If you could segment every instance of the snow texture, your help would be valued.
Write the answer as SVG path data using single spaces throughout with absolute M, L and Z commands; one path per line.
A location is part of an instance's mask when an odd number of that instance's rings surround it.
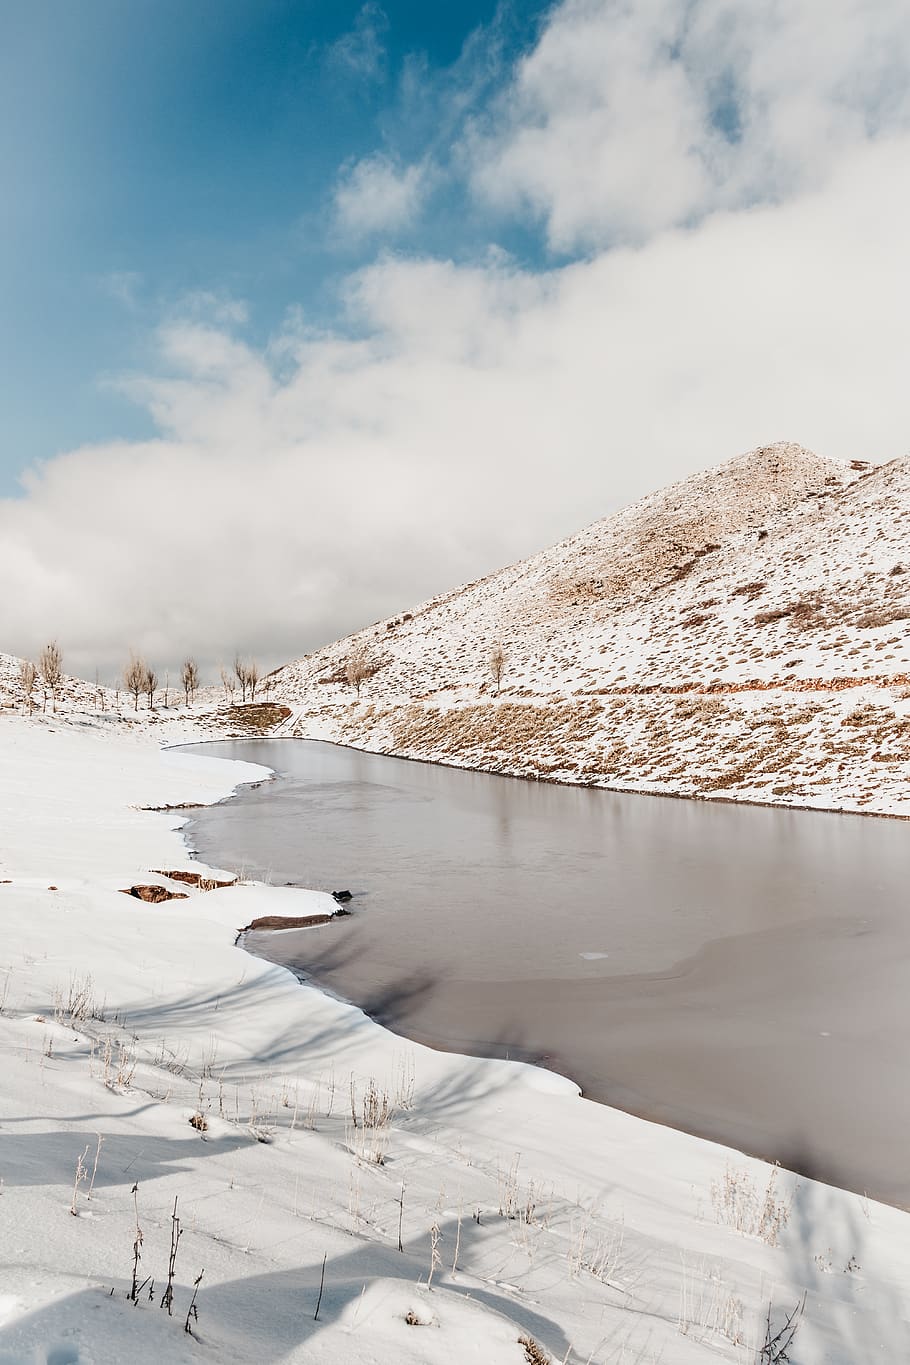
M 625 790 L 901 815 L 910 815 L 910 461 L 876 467 L 825 460 L 795 444 L 778 444 L 751 452 L 649 497 L 540 554 L 360 632 L 277 671 L 270 695 L 293 711 L 280 733 L 331 739 L 371 750 L 524 776 Z M 357 697 L 346 676 L 348 661 L 358 652 L 367 657 L 369 675 Z M 489 662 L 498 643 L 505 654 L 499 690 Z
M 901 1212 L 775 1169 L 734 1152 L 584 1100 L 566 1079 L 513 1062 L 463 1059 L 406 1042 L 235 945 L 235 931 L 255 913 L 319 913 L 328 899 L 316 893 L 249 885 L 206 892 L 153 871 L 209 871 L 187 861 L 176 810 L 143 809 L 217 800 L 263 771 L 199 756 L 163 754 L 137 732 L 115 733 L 104 718 L 0 716 L 0 1049 L 0 1365 L 111 1365 L 134 1361 L 286 1362 L 521 1365 L 533 1357 L 520 1337 L 539 1343 L 540 1359 L 592 1365 L 624 1361 L 701 1365 L 710 1360 L 754 1361 L 771 1302 L 774 1327 L 808 1293 L 797 1340 L 800 1365 L 906 1360 L 910 1217 Z M 188 898 L 150 905 L 120 892 L 135 881 L 181 887 Z M 162 1307 L 175 1202 L 181 1225 L 171 1314 Z M 137 1210 L 141 1231 L 138 1302 L 129 1301 Z M 194 1282 L 202 1272 L 194 1317 L 187 1318 Z M 343 933 L 343 919 L 309 932 Z

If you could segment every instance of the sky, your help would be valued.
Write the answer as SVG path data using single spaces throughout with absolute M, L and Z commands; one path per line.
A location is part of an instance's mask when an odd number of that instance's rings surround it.
M 910 10 L 902 0 L 571 0 L 556 5 L 298 0 L 80 0 L 6 0 L 0 13 L 0 650 L 28 656 L 56 637 L 71 671 L 114 678 L 132 648 L 163 669 L 192 651 L 211 675 L 239 649 L 270 666 L 530 553 L 664 484 L 766 442 L 792 438 L 830 457 L 886 460 L 907 454 Z

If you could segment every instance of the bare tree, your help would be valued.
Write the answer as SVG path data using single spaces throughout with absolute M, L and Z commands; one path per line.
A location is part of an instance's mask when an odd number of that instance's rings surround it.
M 143 690 L 148 698 L 148 709 L 153 710 L 153 704 L 154 692 L 158 685 L 158 678 L 154 671 L 150 667 L 146 666 L 144 670 L 143 685 Z
M 33 696 L 37 680 L 37 669 L 33 662 L 26 660 L 21 660 L 19 667 L 19 679 L 28 713 L 30 714 L 33 708 Z
M 233 675 L 223 667 L 221 669 L 221 679 L 224 690 L 226 700 L 231 701 L 233 697 L 236 685 L 236 681 Z
M 198 668 L 194 659 L 190 657 L 183 662 L 181 676 L 185 694 L 186 705 L 189 706 L 191 701 L 195 696 L 199 681 Z
M 56 712 L 56 697 L 62 681 L 62 653 L 55 641 L 45 646 L 41 652 L 38 666 L 44 685 L 44 710 L 46 710 L 46 693 L 49 688 L 53 698 L 53 708 Z
M 347 657 L 344 670 L 346 681 L 355 689 L 358 700 L 362 685 L 371 675 L 374 671 L 366 645 L 361 643 L 355 647 Z
M 242 702 L 246 703 L 247 679 L 246 665 L 239 654 L 235 654 L 233 665 L 234 674 L 241 688 Z
M 241 686 L 241 699 L 244 704 L 249 696 L 250 701 L 255 701 L 255 697 L 260 675 L 258 665 L 254 660 L 246 661 L 238 654 L 234 657 L 233 669 L 234 675 Z
M 141 657 L 131 655 L 129 662 L 123 671 L 123 680 L 125 688 L 134 698 L 134 710 L 138 710 L 138 699 L 145 689 L 145 683 L 147 668 Z
M 507 655 L 502 643 L 497 641 L 493 645 L 488 660 L 488 667 L 493 680 L 496 686 L 496 693 L 499 694 L 502 679 L 507 662 Z

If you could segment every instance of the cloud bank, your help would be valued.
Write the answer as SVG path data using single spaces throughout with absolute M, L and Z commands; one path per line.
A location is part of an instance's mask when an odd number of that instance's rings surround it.
M 597 246 L 616 240 L 643 240 L 661 229 L 699 221 L 714 210 L 775 201 L 823 183 L 844 157 L 882 132 L 910 126 L 910 16 L 902 0 L 749 0 L 694 0 L 567 0 L 555 12 L 535 49 L 520 62 L 510 84 L 486 118 L 476 120 L 468 141 L 468 172 L 475 190 L 499 208 L 539 213 L 555 250 Z
M 659 485 L 766 441 L 794 438 L 832 457 L 888 459 L 906 452 L 906 242 L 910 228 L 906 91 L 908 18 L 884 0 L 871 21 L 860 3 L 755 5 L 749 18 L 716 0 L 636 6 L 568 0 L 554 14 L 493 108 L 473 115 L 458 153 L 474 202 L 541 216 L 553 248 L 579 247 L 577 258 L 531 270 L 494 248 L 476 263 L 387 254 L 345 279 L 337 327 L 317 334 L 294 322 L 258 349 L 243 337 L 243 310 L 221 307 L 205 318 L 196 306 L 157 329 L 149 372 L 122 382 L 156 421 L 158 439 L 78 449 L 28 473 L 22 498 L 0 502 L 0 582 L 10 586 L 0 607 L 0 648 L 27 655 L 57 636 L 73 669 L 112 675 L 133 645 L 163 668 L 193 650 L 211 672 L 238 647 L 274 664 L 543 546 Z

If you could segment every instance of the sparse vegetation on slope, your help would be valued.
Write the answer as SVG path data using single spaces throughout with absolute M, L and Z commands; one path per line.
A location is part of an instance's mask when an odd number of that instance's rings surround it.
M 293 733 L 323 735 L 364 748 L 498 771 L 635 790 L 872 810 L 902 810 L 910 757 L 910 584 L 905 569 L 910 503 L 910 463 L 901 460 L 879 468 L 829 461 L 789 443 L 759 449 L 643 500 L 537 555 L 279 669 L 272 694 L 296 712 Z M 381 660 L 356 697 L 345 679 L 345 660 L 372 650 Z M 491 640 L 509 663 L 491 674 Z

